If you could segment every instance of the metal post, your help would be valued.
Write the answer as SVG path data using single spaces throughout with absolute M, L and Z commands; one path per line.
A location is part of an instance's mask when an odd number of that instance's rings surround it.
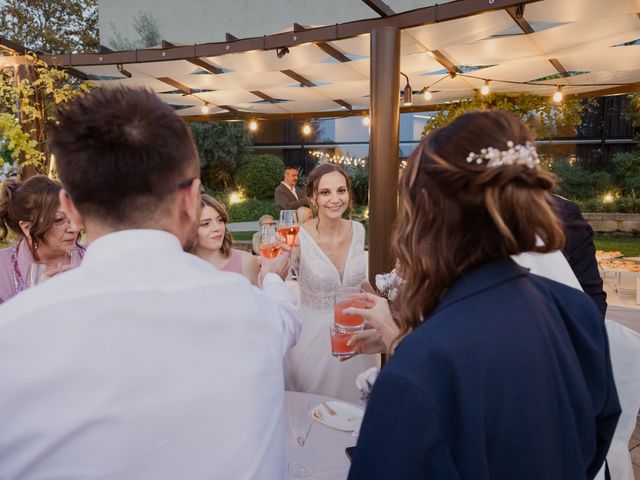
M 397 214 L 397 196 L 399 145 L 400 42 L 400 31 L 394 27 L 384 27 L 371 30 L 370 111 L 369 189 L 369 278 L 373 286 L 376 274 L 388 271 L 394 266 L 395 260 L 392 256 L 391 249 L 392 232 Z

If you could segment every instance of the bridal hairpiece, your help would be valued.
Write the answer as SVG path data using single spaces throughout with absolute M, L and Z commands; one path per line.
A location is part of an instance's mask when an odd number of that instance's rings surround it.
M 483 148 L 479 154 L 471 152 L 466 159 L 467 163 L 471 163 L 482 164 L 485 159 L 487 160 L 486 167 L 496 167 L 510 165 L 524 165 L 531 169 L 536 169 L 539 165 L 539 159 L 534 145 L 530 141 L 523 145 L 515 145 L 511 140 L 506 143 L 508 150 L 500 150 L 493 147 Z

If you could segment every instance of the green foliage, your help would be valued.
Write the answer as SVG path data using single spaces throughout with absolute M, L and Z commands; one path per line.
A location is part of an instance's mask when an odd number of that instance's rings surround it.
M 243 165 L 237 173 L 235 177 L 237 184 L 248 197 L 261 199 L 272 198 L 276 188 L 282 180 L 284 169 L 284 164 L 280 158 L 276 156 L 268 154 L 253 155 L 248 162 Z
M 65 53 L 95 51 L 99 47 L 98 32 L 98 10 L 96 0 L 4 0 L 0 5 L 0 31 L 2 35 L 34 51 L 42 51 L 50 53 Z
M 640 149 L 636 148 L 633 152 L 618 153 L 611 159 L 611 164 L 613 171 L 613 175 L 616 186 L 620 189 L 623 194 L 635 196 L 640 194 Z
M 560 128 L 577 126 L 581 124 L 583 111 L 589 107 L 589 102 L 580 100 L 566 100 L 558 104 L 545 97 L 524 94 L 516 96 L 510 96 L 499 94 L 490 94 L 486 96 L 477 94 L 472 98 L 452 102 L 428 119 L 424 129 L 425 134 L 432 130 L 447 124 L 462 114 L 474 111 L 494 109 L 508 111 L 525 122 L 535 131 L 538 138 L 546 138 L 553 137 Z
M 48 173 L 49 156 L 46 147 L 46 123 L 53 120 L 52 112 L 55 106 L 87 93 L 93 85 L 89 82 L 71 82 L 69 76 L 65 71 L 52 68 L 32 54 L 19 57 L 14 57 L 18 67 L 6 67 L 0 70 L 0 136 L 6 140 L 6 147 L 14 161 L 20 162 L 21 166 L 33 166 L 38 172 Z
M 628 95 L 629 103 L 625 113 L 625 119 L 630 122 L 633 126 L 638 127 L 640 126 L 640 93 Z
M 583 199 L 594 198 L 611 189 L 612 181 L 611 175 L 607 172 L 602 171 L 588 172 L 581 166 L 563 159 L 558 159 L 549 165 L 549 170 L 557 176 L 560 193 L 564 196 L 574 199 Z
M 604 201 L 603 196 L 575 201 L 580 207 L 583 212 L 596 213 L 640 213 L 640 198 L 628 197 L 614 197 L 612 201 Z
M 131 40 L 123 36 L 117 29 L 114 23 L 110 21 L 110 26 L 114 34 L 115 38 L 109 41 L 110 46 L 115 50 L 131 50 L 149 48 L 157 45 L 161 43 L 162 37 L 156 22 L 153 16 L 140 12 L 133 20 L 133 25 L 134 29 L 139 36 L 139 40 Z
M 276 205 L 274 199 L 260 200 L 253 198 L 251 198 L 231 206 L 226 203 L 227 210 L 229 214 L 230 222 L 244 222 L 257 221 L 259 217 L 265 214 L 271 214 L 275 219 L 279 218 L 279 210 Z
M 367 168 L 363 166 L 356 166 L 348 169 L 347 172 L 349 175 L 351 183 L 353 196 L 353 204 L 364 205 L 368 204 L 369 182 L 369 173 Z
M 251 152 L 251 138 L 245 130 L 243 124 L 239 122 L 213 122 L 211 123 L 191 123 L 190 126 L 199 152 L 202 170 L 201 175 L 204 185 L 211 190 L 226 191 L 235 189 L 234 175 L 247 160 Z

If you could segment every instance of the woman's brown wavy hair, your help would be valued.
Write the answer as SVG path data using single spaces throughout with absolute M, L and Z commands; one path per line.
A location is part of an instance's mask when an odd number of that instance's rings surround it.
M 224 258 L 229 257 L 233 240 L 231 232 L 228 230 L 227 225 L 229 220 L 229 216 L 224 205 L 209 195 L 203 194 L 201 197 L 201 208 L 208 206 L 217 211 L 225 225 L 225 231 L 221 251 Z
M 487 168 L 485 164 L 468 163 L 466 159 L 470 152 L 480 154 L 482 149 L 492 147 L 507 151 L 507 142 L 512 141 L 515 146 L 533 142 L 533 134 L 522 122 L 509 113 L 498 111 L 468 113 L 459 117 L 446 126 L 429 133 L 413 153 L 400 180 L 400 215 L 394 243 L 400 271 L 406 282 L 394 304 L 397 308 L 397 322 L 401 332 L 398 341 L 415 328 L 432 313 L 447 291 L 466 273 L 480 265 L 526 251 L 547 252 L 560 249 L 564 243 L 564 234 L 547 198 L 554 184 L 554 177 L 546 171 L 517 164 Z M 537 236 L 545 243 L 541 246 L 536 243 Z

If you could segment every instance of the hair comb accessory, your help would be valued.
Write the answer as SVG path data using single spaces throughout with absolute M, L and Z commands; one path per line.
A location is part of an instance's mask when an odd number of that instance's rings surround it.
M 506 143 L 508 150 L 500 150 L 493 147 L 483 148 L 478 155 L 472 151 L 466 158 L 467 163 L 472 163 L 481 164 L 486 160 L 486 167 L 496 167 L 510 165 L 524 165 L 531 169 L 538 168 L 540 163 L 535 146 L 530 141 L 523 145 L 515 145 L 511 140 Z

